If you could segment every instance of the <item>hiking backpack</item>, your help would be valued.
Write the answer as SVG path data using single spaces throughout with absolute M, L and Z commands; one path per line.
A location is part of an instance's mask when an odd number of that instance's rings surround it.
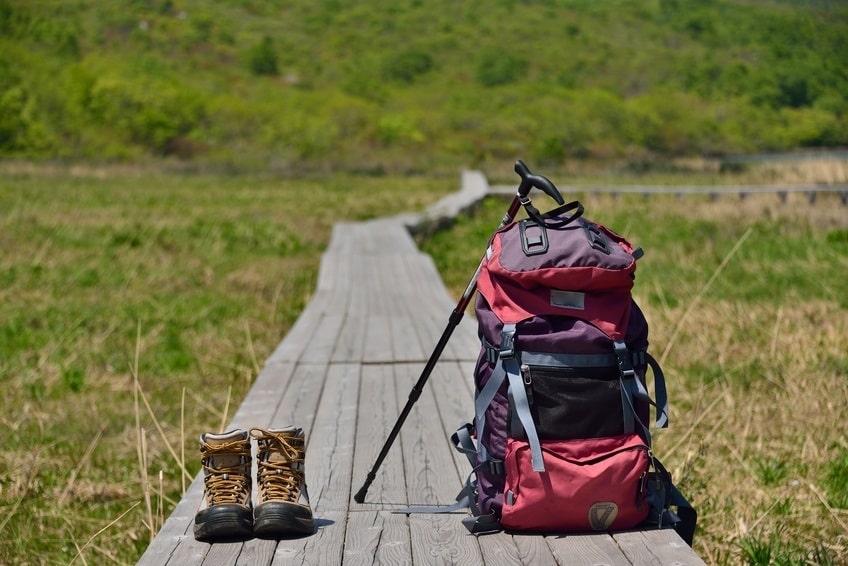
M 647 524 L 675 528 L 691 546 L 697 514 L 673 485 L 669 474 L 652 453 L 648 423 L 651 406 L 655 407 L 655 426 L 662 429 L 668 422 L 666 389 L 660 365 L 648 354 L 648 325 L 631 295 L 637 259 L 642 253 L 616 232 L 582 217 L 583 207 L 576 201 L 543 215 L 513 223 L 494 233 L 479 272 L 476 308 L 481 349 L 475 369 L 475 421 L 461 427 L 451 438 L 458 449 L 467 455 L 474 469 L 464 491 L 474 515 L 463 521 L 473 534 L 495 530 L 545 532 L 606 531 L 628 529 Z M 651 368 L 656 399 L 648 395 L 646 375 Z

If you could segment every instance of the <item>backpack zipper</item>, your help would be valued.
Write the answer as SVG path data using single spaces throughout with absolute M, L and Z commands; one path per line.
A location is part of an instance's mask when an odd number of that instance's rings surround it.
M 522 364 L 520 367 L 520 372 L 525 386 L 525 390 L 529 406 L 532 407 L 534 406 L 534 402 L 532 382 L 532 377 L 531 373 L 530 366 L 526 364 Z

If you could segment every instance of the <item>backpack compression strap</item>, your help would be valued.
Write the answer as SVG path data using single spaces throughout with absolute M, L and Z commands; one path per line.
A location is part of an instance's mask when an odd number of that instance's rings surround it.
M 520 365 L 514 345 L 515 324 L 507 324 L 503 327 L 501 347 L 499 354 L 501 362 L 500 366 L 505 371 L 509 384 L 508 394 L 514 410 L 524 429 L 531 452 L 531 461 L 533 472 L 544 472 L 545 470 L 540 442 L 532 416 L 529 402 L 520 372 Z
M 637 422 L 640 427 L 644 438 L 650 447 L 651 438 L 648 426 L 642 422 L 638 415 L 633 404 L 633 400 L 637 399 L 655 407 L 656 411 L 655 428 L 664 428 L 668 427 L 668 401 L 664 375 L 659 365 L 653 357 L 643 351 L 645 364 L 651 368 L 654 375 L 654 385 L 656 401 L 651 398 L 642 382 L 635 373 L 632 355 L 623 341 L 615 341 L 613 345 L 618 362 L 621 381 L 621 391 L 625 422 L 625 431 L 634 432 Z

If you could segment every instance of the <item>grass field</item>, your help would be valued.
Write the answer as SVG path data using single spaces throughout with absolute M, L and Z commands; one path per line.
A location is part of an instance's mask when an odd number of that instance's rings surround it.
M 194 457 L 198 433 L 226 425 L 266 359 L 307 303 L 314 289 L 319 259 L 333 223 L 416 210 L 457 188 L 458 178 L 336 177 L 291 180 L 265 176 L 186 175 L 135 169 L 39 168 L 5 165 L 0 182 L 0 408 L 5 436 L 0 448 L 0 564 L 133 563 L 199 468 Z M 584 197 L 588 215 L 621 232 L 647 252 L 639 267 L 636 294 L 652 326 L 652 352 L 664 363 L 671 390 L 673 428 L 657 435 L 657 450 L 702 515 L 695 549 L 710 563 L 841 563 L 848 560 L 848 451 L 843 424 L 848 413 L 848 211 L 834 195 L 809 206 L 803 198 L 783 204 L 773 195 L 744 200 Z M 450 289 L 461 292 L 503 210 L 503 202 L 491 199 L 473 216 L 422 244 L 435 257 Z

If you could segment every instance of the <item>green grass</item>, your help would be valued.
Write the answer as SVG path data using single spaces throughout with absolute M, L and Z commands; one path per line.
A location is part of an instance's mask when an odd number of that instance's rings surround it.
M 655 433 L 655 450 L 700 514 L 694 550 L 710 564 L 839 564 L 848 560 L 848 521 L 845 496 L 848 471 L 843 423 L 848 415 L 848 265 L 848 244 L 843 237 L 848 214 L 836 194 L 809 205 L 803 195 L 794 195 L 783 205 L 775 194 L 713 200 L 706 197 L 581 196 L 587 216 L 619 232 L 646 252 L 637 269 L 634 295 L 649 320 L 651 350 L 665 368 L 671 403 L 671 429 Z M 507 205 L 505 200 L 491 199 L 472 217 L 460 219 L 449 232 L 437 233 L 421 245 L 432 254 L 449 288 L 459 297 Z

